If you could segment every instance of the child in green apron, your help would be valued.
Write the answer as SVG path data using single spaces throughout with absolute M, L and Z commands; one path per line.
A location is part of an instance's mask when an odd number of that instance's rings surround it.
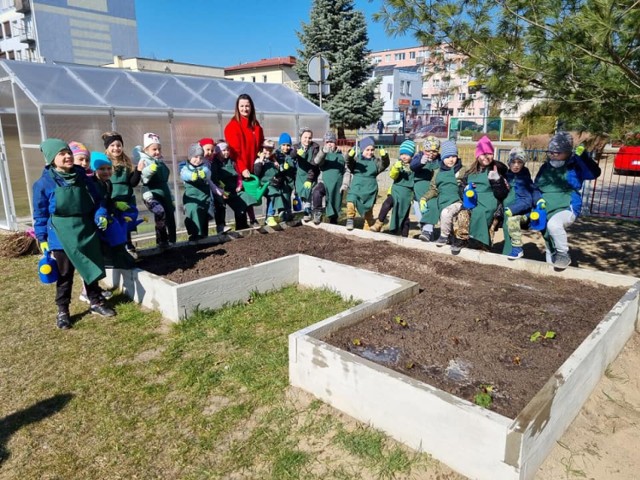
M 399 159 L 392 167 L 390 171 L 390 177 L 393 181 L 389 194 L 383 203 L 379 213 L 378 218 L 373 226 L 371 226 L 371 231 L 380 232 L 384 224 L 387 215 L 392 209 L 389 232 L 393 234 L 400 234 L 404 237 L 408 237 L 410 226 L 410 220 L 409 216 L 413 198 L 413 194 L 415 175 L 409 166 L 415 152 L 415 143 L 411 140 L 406 140 L 400 145 L 399 152 Z
M 242 183 L 241 176 L 237 173 L 234 160 L 231 156 L 231 150 L 226 142 L 219 142 L 216 146 L 216 157 L 211 163 L 211 179 L 210 186 L 214 194 L 216 202 L 221 202 L 222 207 L 227 205 L 234 211 L 235 223 L 235 230 L 241 230 L 249 228 L 247 217 L 247 204 L 238 196 L 242 189 Z
M 311 204 L 312 198 L 312 191 L 317 182 L 319 174 L 319 169 L 313 162 L 319 150 L 319 145 L 312 141 L 313 133 L 309 128 L 302 128 L 300 132 L 300 142 L 294 149 L 295 154 L 294 159 L 296 163 L 296 172 L 295 187 L 296 193 L 302 201 L 302 207 L 304 211 L 303 221 L 307 222 L 312 220 Z
M 372 137 L 366 137 L 359 142 L 360 153 L 356 154 L 356 150 L 352 148 L 348 153 L 347 160 L 348 173 L 344 173 L 351 176 L 350 184 L 347 196 L 347 217 L 346 226 L 347 230 L 353 230 L 356 212 L 365 218 L 364 230 L 369 230 L 374 223 L 373 210 L 378 192 L 377 176 L 389 166 L 390 162 L 389 156 L 383 148 L 379 149 L 380 159 L 376 158 L 374 154 L 374 141 Z
M 320 224 L 322 220 L 322 215 L 325 210 L 331 224 L 337 224 L 339 214 L 341 210 L 344 189 L 343 186 L 343 178 L 345 170 L 345 160 L 343 154 L 337 147 L 337 139 L 334 132 L 329 131 L 324 134 L 324 146 L 318 153 L 314 159 L 314 164 L 317 165 L 320 171 L 320 176 L 317 184 L 312 191 L 313 217 L 314 224 Z M 323 208 L 323 202 L 327 205 Z
M 170 243 L 176 243 L 176 228 L 173 198 L 168 182 L 170 171 L 168 166 L 164 163 L 161 151 L 161 143 L 158 135 L 154 133 L 145 133 L 143 139 L 143 149 L 140 153 L 140 160 L 137 167 L 141 172 L 143 199 L 146 207 L 154 215 L 157 245 L 161 248 L 167 248 Z
M 34 227 L 35 235 L 43 251 L 51 251 L 56 261 L 59 275 L 56 285 L 56 303 L 58 310 L 56 320 L 57 328 L 68 329 L 72 326 L 69 309 L 72 291 L 74 273 L 76 269 L 84 281 L 87 294 L 90 300 L 90 312 L 103 316 L 114 316 L 115 312 L 105 304 L 98 281 L 106 276 L 98 231 L 94 222 L 94 216 L 100 201 L 100 197 L 92 182 L 87 178 L 85 170 L 81 166 L 74 165 L 72 153 L 67 143 L 60 139 L 50 138 L 41 143 L 40 148 L 44 156 L 46 164 L 41 176 L 33 185 Z
M 180 176 L 184 183 L 183 203 L 185 214 L 185 225 L 191 242 L 208 237 L 209 208 L 211 200 L 211 190 L 209 184 L 211 173 L 208 165 L 204 164 L 204 151 L 202 146 L 198 143 L 194 143 L 189 147 L 188 154 L 188 161 L 184 163 L 180 171 Z
M 433 238 L 433 225 L 425 222 L 420 206 L 419 201 L 429 190 L 434 173 L 441 165 L 440 158 L 440 140 L 433 136 L 428 136 L 423 143 L 422 151 L 417 153 L 411 161 L 410 165 L 411 169 L 415 173 L 414 184 L 414 213 L 420 224 L 421 232 L 418 237 L 422 240 L 429 239 L 430 242 Z

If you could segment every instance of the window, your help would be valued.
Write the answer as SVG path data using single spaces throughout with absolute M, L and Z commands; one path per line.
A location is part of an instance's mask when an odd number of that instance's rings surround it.
M 484 108 L 480 108 L 479 113 L 479 115 L 484 117 L 485 113 L 485 109 Z
M 253 76 L 252 75 L 251 80 L 254 84 L 256 82 L 256 78 L 257 77 Z
M 465 114 L 465 110 L 462 108 L 458 108 L 457 115 L 460 116 L 464 116 Z
M 440 80 L 438 79 L 434 79 L 433 82 L 433 86 L 435 87 L 439 87 L 440 85 Z
M 3 23 L 4 37 L 7 38 L 11 38 L 11 28 L 10 23 L 11 22 L 7 21 Z
M 411 83 L 412 82 L 408 81 L 406 83 L 406 93 L 407 95 L 411 95 Z
M 391 60 L 391 56 L 390 54 L 386 54 L 385 57 L 385 62 L 390 62 Z
M 401 80 L 400 85 L 400 91 L 401 95 L 404 95 L 405 93 L 405 81 L 403 80 Z
M 267 75 L 263 75 L 263 82 L 266 83 L 267 81 Z
M 458 96 L 458 100 L 463 101 L 466 99 L 466 93 L 459 93 Z
M 404 60 L 405 58 L 405 53 L 397 53 L 395 54 L 394 55 L 394 59 L 397 60 Z
M 415 51 L 411 51 L 409 54 L 409 58 L 411 59 L 415 59 L 416 57 L 416 53 Z
M 448 94 L 447 96 L 447 100 L 448 102 L 452 102 L 453 100 L 454 95 L 452 94 Z

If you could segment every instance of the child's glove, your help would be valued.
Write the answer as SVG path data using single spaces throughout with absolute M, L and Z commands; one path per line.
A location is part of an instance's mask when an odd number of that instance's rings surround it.
M 96 220 L 96 224 L 99 229 L 105 231 L 108 225 L 108 223 L 107 218 L 103 216 L 101 216 Z
M 356 153 L 355 149 L 353 148 L 351 148 L 348 152 L 348 157 L 352 157 L 351 158 L 355 157 Z
M 386 156 L 386 150 L 384 148 L 380 148 L 379 151 L 379 155 L 382 157 Z
M 397 170 L 402 170 L 403 168 L 403 162 L 399 160 L 395 162 L 392 168 L 396 169 Z
M 150 165 L 150 171 L 155 173 L 156 172 L 158 167 L 156 163 L 154 163 Z
M 419 202 L 420 212 L 424 214 L 425 213 L 426 213 L 428 209 L 427 205 L 427 201 L 425 198 L 421 198 Z
M 491 180 L 497 180 L 501 177 L 500 176 L 496 169 L 493 170 L 488 173 L 488 179 Z
M 304 182 L 303 186 L 308 189 L 311 188 L 312 184 L 313 183 L 309 181 L 305 181 L 307 182 Z
M 585 149 L 584 145 L 579 145 L 575 150 L 576 155 L 581 156 L 583 153 Z
M 199 170 L 198 173 L 199 178 L 201 179 L 205 179 L 206 177 L 206 172 L 203 170 Z
M 42 252 L 44 253 L 49 250 L 48 242 L 46 241 L 41 241 L 39 245 Z
M 427 155 L 423 155 L 421 158 L 420 162 L 423 166 L 424 165 L 429 162 L 429 157 Z
M 546 201 L 542 198 L 536 202 L 536 206 L 537 208 L 546 209 Z
M 127 202 L 121 201 L 116 201 L 115 204 L 116 209 L 123 212 L 129 210 L 130 208 L 129 204 Z
M 290 168 L 289 164 L 285 162 L 282 168 L 284 169 L 282 170 L 288 170 Z
M 134 220 L 132 218 L 128 216 L 125 216 L 123 217 L 126 223 L 129 223 Z
M 511 208 L 506 208 L 504 211 L 505 216 L 507 217 L 511 217 L 513 215 L 511 210 L 509 209 Z
M 297 153 L 297 155 L 301 157 L 304 156 L 305 152 L 305 149 L 303 148 L 299 148 L 296 153 Z
M 198 178 L 198 174 L 197 172 L 193 172 L 191 175 L 191 181 L 196 181 Z

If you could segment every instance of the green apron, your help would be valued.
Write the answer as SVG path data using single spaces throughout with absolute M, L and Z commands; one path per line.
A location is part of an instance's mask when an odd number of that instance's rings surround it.
M 285 178 L 282 177 L 281 185 L 279 187 L 272 184 L 272 181 L 280 171 L 272 161 L 267 161 L 263 166 L 261 180 L 261 184 L 269 183 L 266 193 L 267 198 L 275 213 L 279 211 L 288 209 L 291 204 L 291 189 Z
M 51 217 L 51 224 L 67 256 L 75 268 L 86 283 L 90 284 L 105 277 L 104 259 L 101 250 L 101 244 L 94 221 L 95 203 L 89 192 L 84 178 L 77 177 L 74 183 L 64 181 L 64 177 L 50 169 L 50 174 L 57 185 L 54 194 L 56 203 L 55 210 Z M 65 182 L 61 186 L 60 178 Z
M 298 156 L 297 159 L 297 168 L 295 182 L 295 189 L 297 193 L 303 201 L 311 201 L 311 192 L 316 183 L 317 179 L 315 179 L 310 187 L 305 187 L 304 185 L 308 180 L 307 176 L 309 171 L 313 169 L 313 157 L 318 150 L 313 148 L 313 144 L 311 144 L 302 157 Z
M 574 190 L 566 181 L 567 169 L 566 165 L 558 168 L 547 168 L 541 169 L 535 183 L 539 188 L 546 204 L 547 214 L 547 222 L 557 213 L 571 208 L 571 195 Z M 547 249 L 551 251 L 555 251 L 552 239 L 546 228 L 543 235 Z
M 460 198 L 458 182 L 455 170 L 452 168 L 448 170 L 438 170 L 435 174 L 435 183 L 438 190 L 438 195 L 427 202 L 427 212 L 421 216 L 421 223 L 436 225 L 440 221 L 440 217 L 443 209 L 461 200 Z
M 146 186 L 156 200 L 161 203 L 165 211 L 165 220 L 168 232 L 169 240 L 172 243 L 176 241 L 175 209 L 170 188 L 168 183 L 170 171 L 167 165 L 163 162 L 156 161 L 157 169 L 153 176 L 151 176 Z
M 110 179 L 113 187 L 111 197 L 113 201 L 123 201 L 131 205 L 135 205 L 135 199 L 133 189 L 129 184 L 130 172 L 123 166 L 119 167 L 114 167 L 112 175 Z
M 236 215 L 245 215 L 247 208 L 247 203 L 240 197 L 236 191 L 238 183 L 238 174 L 235 169 L 234 163 L 230 158 L 221 162 L 218 161 L 212 162 L 212 180 L 229 195 L 225 201 L 228 206 L 230 206 Z
M 408 166 L 402 169 L 399 176 L 394 182 L 391 188 L 391 195 L 394 201 L 390 219 L 390 224 L 389 228 L 390 232 L 395 232 L 400 228 L 405 217 L 412 205 L 414 186 L 414 172 L 409 170 Z
M 488 171 L 474 174 L 468 176 L 468 183 L 474 183 L 476 186 L 476 191 L 478 199 L 478 203 L 476 207 L 471 210 L 470 231 L 470 237 L 488 246 L 492 246 L 489 234 L 489 227 L 493 219 L 496 210 L 498 206 L 498 202 L 494 195 L 489 182 Z
M 440 161 L 431 161 L 424 165 L 421 165 L 421 167 L 418 171 L 414 172 L 415 177 L 413 190 L 415 199 L 420 199 L 428 190 L 435 170 L 439 169 Z
M 347 202 L 352 202 L 361 216 L 373 208 L 377 197 L 378 189 L 377 177 L 378 173 L 376 158 L 364 159 L 360 154 L 355 163 L 352 181 L 347 196 Z
M 341 152 L 331 152 L 326 154 L 325 159 L 320 168 L 322 176 L 322 183 L 325 185 L 326 195 L 325 199 L 326 203 L 326 215 L 329 217 L 338 216 L 342 207 L 342 193 L 340 190 L 342 183 L 345 170 L 345 160 Z
M 207 236 L 208 232 L 208 212 L 211 196 L 211 192 L 208 180 L 199 178 L 194 181 L 189 181 L 184 183 L 183 203 L 185 211 L 185 226 L 190 236 Z M 203 169 L 196 168 L 192 171 L 197 173 Z

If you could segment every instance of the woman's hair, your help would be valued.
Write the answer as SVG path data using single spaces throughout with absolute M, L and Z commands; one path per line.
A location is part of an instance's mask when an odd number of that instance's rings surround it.
M 126 154 L 124 150 L 124 144 L 122 140 L 122 136 L 117 132 L 113 131 L 104 132 L 101 137 L 105 145 L 105 153 L 112 163 L 114 169 L 124 167 L 129 172 L 133 171 L 134 168 L 131 160 Z M 122 153 L 119 157 L 115 157 L 111 155 L 108 151 L 108 147 L 114 140 L 120 140 L 123 145 Z
M 493 167 L 495 163 L 495 159 L 493 159 L 491 163 L 487 166 L 482 166 L 478 160 L 477 157 L 476 159 L 469 168 L 465 171 L 465 176 L 475 174 Z
M 256 126 L 258 123 L 256 118 L 255 107 L 252 98 L 247 94 L 240 94 L 236 100 L 234 118 L 238 122 L 240 122 L 241 116 L 239 110 L 239 104 L 240 100 L 248 100 L 251 107 L 251 110 L 248 117 L 249 126 L 252 127 Z

